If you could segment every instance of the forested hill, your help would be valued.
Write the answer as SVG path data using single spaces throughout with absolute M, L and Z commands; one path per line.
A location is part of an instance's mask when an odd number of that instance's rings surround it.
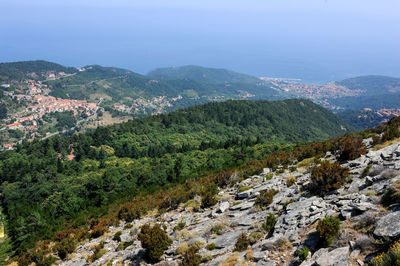
M 65 137 L 58 136 L 42 141 L 37 140 L 18 146 L 16 150 L 0 153 L 1 203 L 7 222 L 6 230 L 12 242 L 12 250 L 19 252 L 33 245 L 37 239 L 52 237 L 55 232 L 64 226 L 65 221 L 72 219 L 75 226 L 86 225 L 89 218 L 94 217 L 110 203 L 126 196 L 130 197 L 140 192 L 153 191 L 168 184 L 172 184 L 202 175 L 208 172 L 233 167 L 255 159 L 259 159 L 276 150 L 289 148 L 293 145 L 283 143 L 315 140 L 335 136 L 345 132 L 342 128 L 342 122 L 330 112 L 307 100 L 286 100 L 273 102 L 263 101 L 232 101 L 205 104 L 173 112 L 169 114 L 143 118 L 104 128 L 98 128 L 92 132 Z
M 160 68 L 151 71 L 147 74 L 149 77 L 153 77 L 163 79 L 189 79 L 212 84 L 229 83 L 256 83 L 262 81 L 256 77 L 224 69 L 207 68 L 198 66 L 189 65 L 189 66 L 176 67 Z
M 19 81 L 23 79 L 29 78 L 41 80 L 45 78 L 48 72 L 63 72 L 67 74 L 77 73 L 77 69 L 72 67 L 67 67 L 54 63 L 41 60 L 37 60 L 35 61 L 27 61 L 4 63 L 0 63 L 0 81 L 6 81 L 15 80 Z
M 393 93 L 400 93 L 400 79 L 392 77 L 376 75 L 370 75 L 368 76 L 363 76 L 351 78 L 336 82 L 338 84 L 346 87 L 352 90 L 364 90 L 366 95 L 377 95 Z

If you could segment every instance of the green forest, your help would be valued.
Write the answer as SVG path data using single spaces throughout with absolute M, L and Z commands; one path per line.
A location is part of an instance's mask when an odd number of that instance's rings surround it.
M 60 229 L 65 221 L 73 218 L 77 226 L 87 222 L 88 215 L 95 216 L 114 201 L 126 197 L 130 198 L 141 193 L 154 191 L 219 170 L 231 168 L 255 159 L 260 159 L 275 151 L 291 149 L 297 143 L 324 139 L 345 133 L 341 128 L 344 124 L 334 114 L 307 100 L 286 100 L 273 102 L 265 101 L 230 101 L 219 103 L 210 103 L 173 112 L 169 114 L 149 117 L 129 121 L 125 123 L 97 129 L 87 133 L 64 137 L 57 136 L 43 141 L 36 140 L 19 145 L 16 150 L 0 153 L 1 203 L 6 220 L 6 230 L 11 240 L 14 251 L 19 252 L 31 247 L 38 239 L 49 238 Z

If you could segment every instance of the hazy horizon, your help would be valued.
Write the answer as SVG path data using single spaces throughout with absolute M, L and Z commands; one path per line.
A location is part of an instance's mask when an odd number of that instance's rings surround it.
M 0 61 L 5 62 L 41 59 L 75 67 L 94 64 L 124 68 L 143 74 L 158 67 L 193 65 L 222 68 L 257 76 L 300 78 L 306 81 L 320 82 L 370 74 L 400 77 L 400 29 L 399 2 L 392 0 L 383 1 L 365 0 L 343 1 L 306 0 L 240 1 L 196 1 L 153 0 L 145 2 L 116 0 L 111 3 L 103 0 L 63 1 L 40 0 L 35 2 L 24 0 L 3 0 L 0 5 L 3 12 L 0 18 L 0 33 L 2 37 L 0 44 Z

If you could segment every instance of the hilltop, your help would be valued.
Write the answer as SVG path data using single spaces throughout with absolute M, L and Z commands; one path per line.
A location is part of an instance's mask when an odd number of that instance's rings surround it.
M 151 71 L 146 75 L 153 78 L 162 79 L 189 79 L 197 81 L 202 82 L 213 84 L 234 83 L 261 83 L 261 80 L 259 78 L 251 76 L 224 69 L 211 68 L 207 68 L 198 66 L 188 65 L 190 66 L 173 67 L 163 68 L 159 68 Z
M 400 93 L 400 79 L 392 77 L 376 75 L 369 75 L 367 76 L 363 76 L 351 78 L 336 82 L 337 84 L 345 86 L 352 90 L 361 90 L 365 91 L 365 95 L 379 95 L 393 93 Z

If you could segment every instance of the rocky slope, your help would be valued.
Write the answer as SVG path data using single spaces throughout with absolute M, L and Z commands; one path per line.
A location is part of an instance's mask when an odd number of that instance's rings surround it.
M 371 148 L 372 139 L 365 139 L 367 153 L 356 160 L 344 162 L 341 166 L 350 168 L 350 180 L 338 190 L 323 196 L 311 195 L 304 189 L 310 181 L 311 169 L 314 163 L 310 160 L 306 160 L 287 170 L 279 169 L 274 172 L 266 168 L 260 175 L 251 176 L 220 191 L 218 195 L 218 203 L 212 208 L 202 210 L 196 198 L 175 210 L 160 214 L 156 212 L 131 223 L 122 222 L 116 227 L 110 227 L 108 233 L 79 246 L 65 261 L 59 261 L 57 265 L 145 265 L 144 252 L 137 237 L 137 233 L 142 225 L 148 223 L 163 223 L 173 243 L 162 257 L 158 265 L 178 265 L 183 257 L 179 254 L 187 247 L 195 244 L 200 247 L 199 253 L 202 257 L 202 264 L 209 265 L 299 265 L 298 252 L 307 247 L 310 251 L 301 265 L 363 265 L 376 255 L 376 245 L 384 240 L 397 239 L 400 235 L 400 207 L 395 205 L 383 206 L 380 201 L 383 193 L 400 180 L 400 145 L 397 141 L 379 150 Z M 321 248 L 319 235 L 316 229 L 317 221 L 328 216 L 335 216 L 341 219 L 341 230 L 330 246 Z M 263 191 L 273 189 L 277 191 L 271 204 L 261 209 L 256 203 L 257 196 Z M 242 232 L 246 233 L 250 243 L 248 250 L 241 252 L 235 252 L 235 243 Z M 263 227 L 266 217 L 272 213 L 277 219 L 273 232 L 267 234 Z M 93 255 L 96 245 L 102 245 L 102 252 L 94 262 L 89 263 L 88 258 Z M 336 157 L 328 152 L 323 160 L 335 161 Z M 121 230 L 120 240 L 113 237 Z

